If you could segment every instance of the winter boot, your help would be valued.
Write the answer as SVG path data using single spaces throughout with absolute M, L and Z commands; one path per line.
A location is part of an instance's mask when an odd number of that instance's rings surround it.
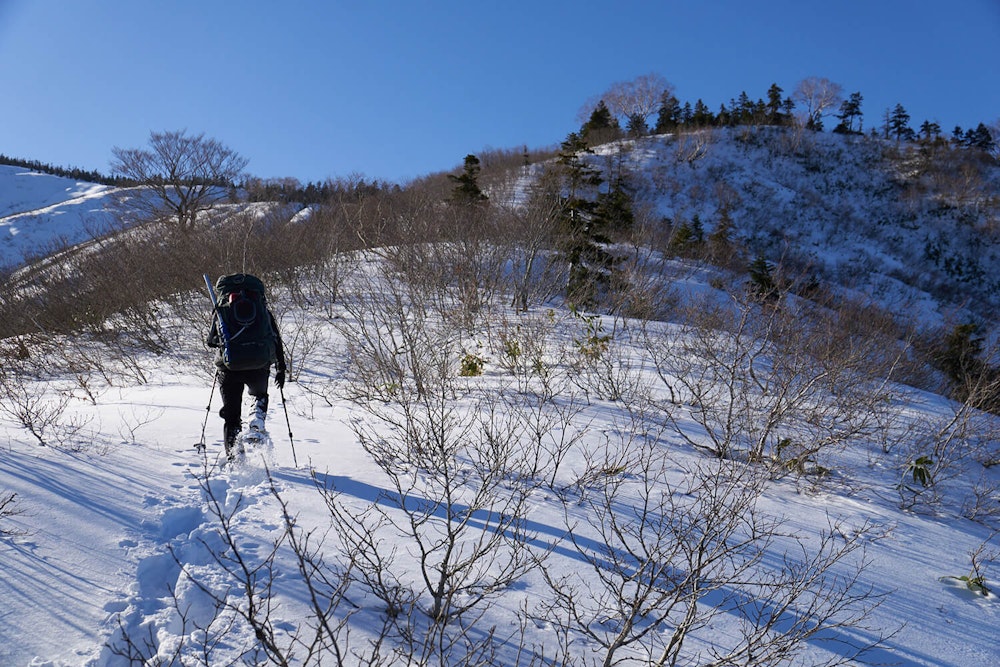
M 238 423 L 236 424 L 226 424 L 224 428 L 224 437 L 225 451 L 228 459 L 231 461 L 235 459 L 237 454 L 237 436 L 239 433 L 242 425 Z
M 267 411 L 267 406 L 268 400 L 266 396 L 255 399 L 254 415 L 249 424 L 249 431 L 252 436 L 260 437 L 265 431 L 265 426 Z

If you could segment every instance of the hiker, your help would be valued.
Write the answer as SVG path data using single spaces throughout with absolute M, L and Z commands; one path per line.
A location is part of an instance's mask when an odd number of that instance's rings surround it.
M 227 457 L 231 460 L 236 456 L 237 437 L 242 429 L 242 404 L 244 387 L 255 400 L 254 411 L 245 439 L 254 440 L 263 437 L 268 406 L 268 383 L 271 365 L 276 364 L 275 383 L 280 390 L 284 386 L 286 367 L 283 346 L 276 320 L 266 303 L 263 284 L 257 277 L 247 274 L 233 274 L 220 277 L 215 286 L 217 300 L 211 328 L 206 343 L 210 347 L 219 349 L 216 356 L 217 376 L 223 406 L 219 413 L 224 421 L 224 440 Z

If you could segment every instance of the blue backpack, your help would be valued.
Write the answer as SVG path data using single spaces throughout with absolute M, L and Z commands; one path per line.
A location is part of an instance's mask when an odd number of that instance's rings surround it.
M 215 307 L 219 337 L 222 344 L 221 361 L 225 368 L 236 371 L 263 369 L 276 361 L 276 346 L 277 334 L 273 327 L 270 313 L 267 307 L 264 285 L 260 279 L 250 274 L 231 274 L 219 278 L 215 286 L 216 299 Z

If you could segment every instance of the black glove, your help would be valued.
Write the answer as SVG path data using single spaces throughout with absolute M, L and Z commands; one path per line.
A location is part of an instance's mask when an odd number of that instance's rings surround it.
M 285 370 L 281 369 L 276 372 L 275 377 L 275 384 L 279 389 L 283 388 L 285 381 Z

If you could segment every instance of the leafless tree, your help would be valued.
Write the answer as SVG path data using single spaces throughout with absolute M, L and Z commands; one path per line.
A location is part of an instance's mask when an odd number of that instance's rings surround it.
M 822 117 L 838 107 L 843 99 L 843 90 L 841 85 L 821 77 L 808 77 L 798 83 L 792 95 L 794 100 L 805 105 L 806 117 L 806 124 L 813 125 L 820 121 Z
M 230 196 L 229 190 L 242 174 L 249 161 L 215 139 L 207 138 L 202 134 L 192 136 L 183 131 L 151 132 L 148 148 L 113 148 L 112 173 L 137 183 L 140 189 L 120 190 L 120 205 L 143 219 L 155 220 L 172 218 L 180 231 L 188 231 L 194 228 L 199 215 Z
M 695 163 L 707 156 L 712 143 L 713 135 L 709 129 L 700 131 L 681 134 L 676 137 L 673 152 L 675 160 L 679 163 L 685 163 L 694 168 Z
M 627 120 L 632 119 L 640 119 L 645 122 L 658 111 L 664 96 L 672 93 L 674 86 L 658 73 L 649 73 L 628 81 L 613 83 L 605 92 L 589 101 L 580 111 L 580 117 L 586 120 L 602 99 L 614 116 Z

